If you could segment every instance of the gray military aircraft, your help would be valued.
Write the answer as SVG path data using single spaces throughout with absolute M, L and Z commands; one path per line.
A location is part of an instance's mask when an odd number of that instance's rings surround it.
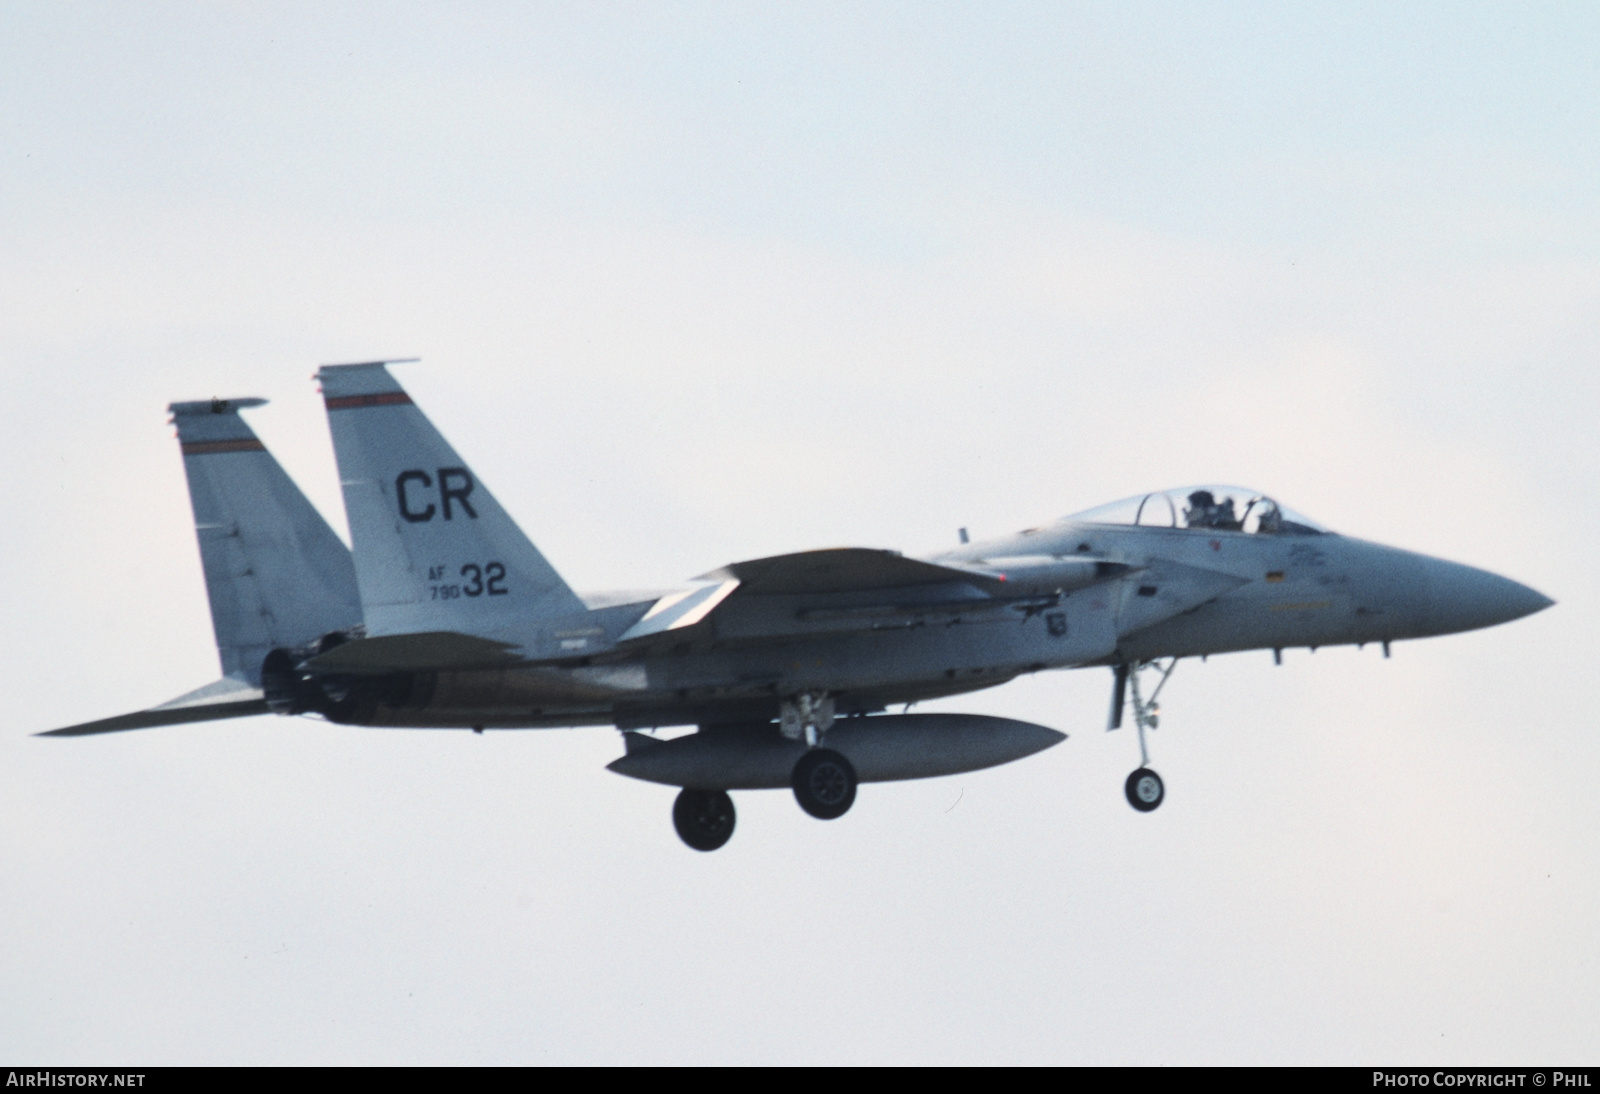
M 1539 611 L 1553 602 L 1530 588 L 1482 570 L 1335 534 L 1255 490 L 1210 485 L 1149 493 L 1006 536 L 919 559 L 869 547 L 816 550 L 732 563 L 672 592 L 581 596 L 572 591 L 390 374 L 391 361 L 325 366 L 319 371 L 354 548 L 347 550 L 238 414 L 262 399 L 173 403 L 222 668 L 222 680 L 152 709 L 51 731 L 45 736 L 75 736 L 273 712 L 371 727 L 524 728 L 612 725 L 621 730 L 625 751 L 611 771 L 680 788 L 672 819 L 685 844 L 705 852 L 724 845 L 735 826 L 730 790 L 788 787 L 812 817 L 837 819 L 851 808 L 859 783 L 952 775 L 1015 760 L 1058 743 L 1065 735 L 1042 726 L 984 715 L 885 713 L 891 707 L 988 688 L 1038 670 L 1105 666 L 1114 674 L 1109 729 L 1131 709 L 1142 761 L 1124 784 L 1129 804 L 1146 813 L 1162 804 L 1165 784 L 1150 766 L 1146 730 L 1157 726 L 1159 692 L 1181 658 L 1244 650 L 1382 643 L 1488 627 Z M 666 739 L 649 731 L 679 725 L 698 730 Z

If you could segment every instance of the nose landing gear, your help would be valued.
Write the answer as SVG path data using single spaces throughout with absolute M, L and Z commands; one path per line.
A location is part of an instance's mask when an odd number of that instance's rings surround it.
M 1131 806 L 1141 812 L 1151 812 L 1160 805 L 1164 797 L 1164 785 L 1159 775 L 1146 767 L 1141 767 L 1130 774 L 1125 783 L 1125 794 Z
M 1164 783 L 1158 774 L 1150 769 L 1146 730 L 1158 729 L 1160 708 L 1157 700 L 1160 692 L 1176 667 L 1177 658 L 1173 657 L 1163 669 L 1158 662 L 1125 662 L 1114 667 L 1115 677 L 1112 707 L 1108 730 L 1118 729 L 1121 725 L 1125 690 L 1130 683 L 1132 695 L 1129 699 L 1138 733 L 1141 761 L 1140 767 L 1130 774 L 1125 783 L 1125 794 L 1131 806 L 1139 812 L 1151 812 L 1160 806 L 1164 799 Z M 1143 698 L 1140 685 L 1140 674 L 1148 669 L 1159 673 L 1159 679 L 1148 700 Z

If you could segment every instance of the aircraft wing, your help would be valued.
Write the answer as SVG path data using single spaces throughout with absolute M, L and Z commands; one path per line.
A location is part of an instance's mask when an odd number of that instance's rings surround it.
M 696 580 L 738 580 L 743 594 L 801 594 L 873 591 L 959 581 L 986 586 L 996 579 L 980 572 L 908 558 L 894 551 L 864 548 L 835 548 L 794 553 L 735 563 Z
M 47 731 L 34 735 L 58 737 L 90 735 L 176 724 L 232 718 L 268 713 L 262 690 L 238 679 L 227 677 L 155 707 L 146 710 Z
M 910 619 L 940 612 L 960 614 L 987 608 L 1036 609 L 1056 602 L 1060 594 L 1119 576 L 1133 567 L 1086 557 L 1019 556 L 982 560 L 927 560 L 908 558 L 895 551 L 865 548 L 831 548 L 737 562 L 695 579 L 709 584 L 661 599 L 618 640 L 619 644 L 692 627 L 715 614 L 723 638 L 766 638 L 776 634 L 881 628 L 887 618 Z
M 933 586 L 959 582 L 986 588 L 995 580 L 988 575 L 907 558 L 894 551 L 864 548 L 835 548 L 802 552 L 738 562 L 693 579 L 707 584 L 659 598 L 646 614 L 617 639 L 619 644 L 658 636 L 666 632 L 687 629 L 706 619 L 736 592 L 741 597 L 845 594 L 895 590 L 916 586 Z

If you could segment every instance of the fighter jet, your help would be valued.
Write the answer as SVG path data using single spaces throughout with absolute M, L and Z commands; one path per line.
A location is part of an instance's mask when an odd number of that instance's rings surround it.
M 997 538 L 921 558 L 867 546 L 814 550 L 731 563 L 668 592 L 579 596 L 522 532 L 381 362 L 324 366 L 319 372 L 354 547 L 348 551 L 239 416 L 260 398 L 173 403 L 223 673 L 221 680 L 153 709 L 50 731 L 44 736 L 74 736 L 275 712 L 358 726 L 500 729 L 605 725 L 620 729 L 624 750 L 610 771 L 681 788 L 672 812 L 677 834 L 699 852 L 723 847 L 736 825 L 730 790 L 790 788 L 804 811 L 824 821 L 847 813 L 861 783 L 933 777 L 986 768 L 1042 751 L 1065 738 L 1053 728 L 978 714 L 888 712 L 893 708 L 994 687 L 1029 672 L 1094 667 L 1111 670 L 1110 729 L 1132 714 L 1141 760 L 1123 786 L 1131 807 L 1149 813 L 1164 801 L 1164 780 L 1151 768 L 1147 732 L 1158 724 L 1160 691 L 1181 659 L 1248 650 L 1381 643 L 1485 628 L 1537 612 L 1553 602 L 1532 589 L 1486 571 L 1337 534 L 1254 489 L 1209 485 L 1151 492 Z

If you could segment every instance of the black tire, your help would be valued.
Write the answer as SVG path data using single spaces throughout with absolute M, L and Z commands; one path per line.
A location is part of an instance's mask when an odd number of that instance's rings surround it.
M 857 777 L 852 764 L 844 755 L 832 750 L 818 747 L 805 753 L 795 765 L 791 780 L 796 799 L 803 810 L 815 818 L 829 820 L 843 816 L 851 807 L 856 797 Z
M 1125 784 L 1125 794 L 1131 806 L 1141 812 L 1151 812 L 1161 805 L 1164 799 L 1164 784 L 1159 775 L 1149 768 L 1140 768 L 1129 774 Z
M 714 851 L 727 843 L 733 833 L 736 822 L 736 813 L 730 796 L 723 790 L 683 789 L 678 796 L 673 806 L 673 822 L 678 835 L 690 848 L 704 852 Z

